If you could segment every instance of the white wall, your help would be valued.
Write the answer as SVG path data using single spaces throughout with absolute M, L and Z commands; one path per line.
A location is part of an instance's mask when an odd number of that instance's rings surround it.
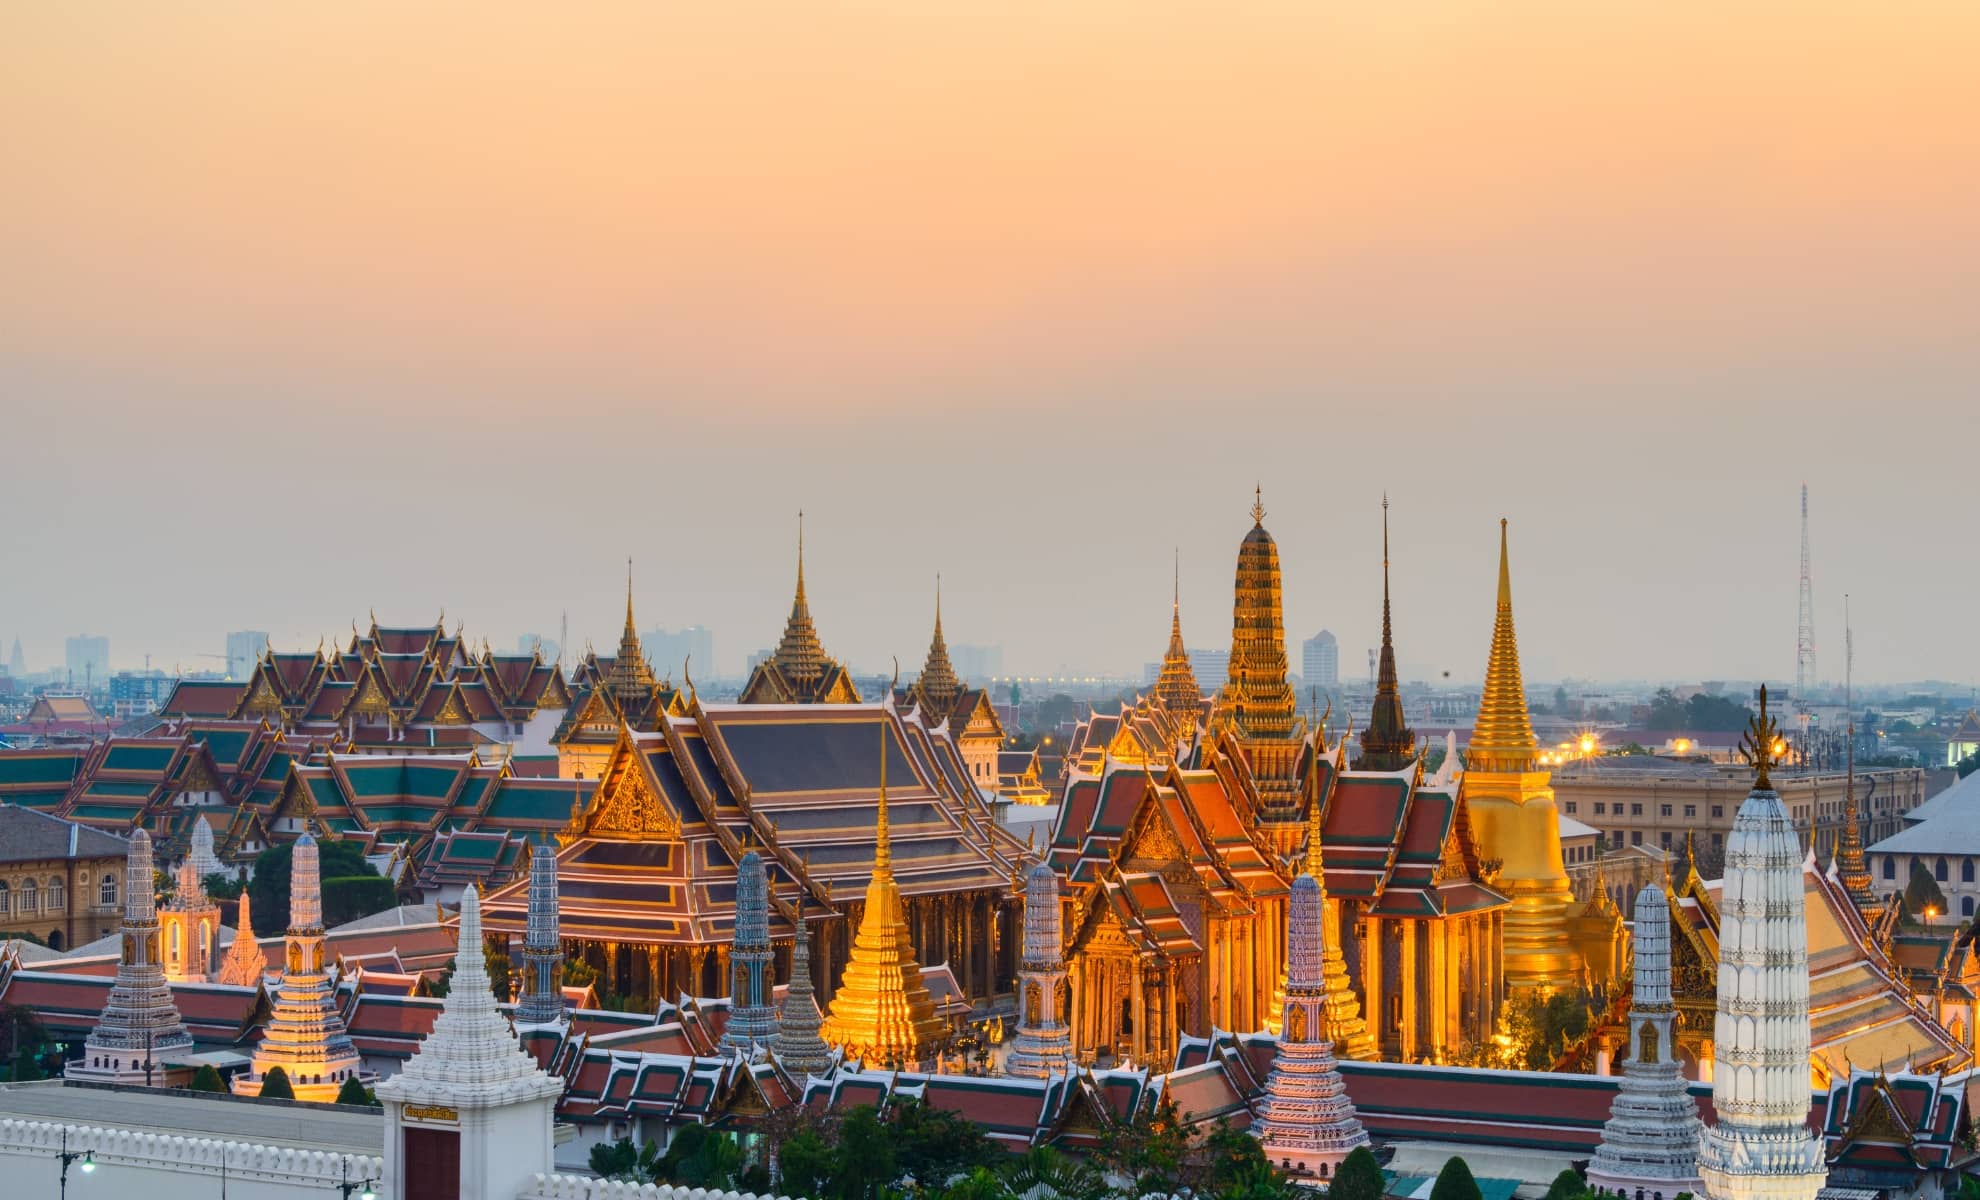
M 345 1156 L 315 1151 L 79 1125 L 0 1119 L 0 1191 L 9 1196 L 52 1196 L 57 1193 L 60 1169 L 58 1158 L 65 1130 L 69 1151 L 93 1152 L 95 1169 L 85 1175 L 79 1160 L 68 1169 L 71 1194 L 77 1197 L 140 1197 L 144 1200 L 206 1200 L 218 1194 L 224 1159 L 229 1200 L 320 1200 L 342 1180 Z M 378 1156 L 348 1156 L 351 1179 L 382 1178 L 383 1164 Z

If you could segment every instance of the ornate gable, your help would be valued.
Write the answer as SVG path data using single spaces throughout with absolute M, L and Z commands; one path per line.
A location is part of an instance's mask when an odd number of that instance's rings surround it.
M 1005 737 L 1005 731 L 985 691 L 979 690 L 973 693 L 974 698 L 958 736 L 958 740 L 995 739 L 1000 745 Z
M 260 718 L 280 721 L 284 711 L 282 698 L 269 680 L 265 670 L 257 670 L 245 695 L 233 713 L 229 714 L 230 719 Z
M 583 833 L 612 840 L 677 840 L 682 836 L 679 822 L 660 795 L 627 730 L 622 725 L 620 739 L 584 819 Z

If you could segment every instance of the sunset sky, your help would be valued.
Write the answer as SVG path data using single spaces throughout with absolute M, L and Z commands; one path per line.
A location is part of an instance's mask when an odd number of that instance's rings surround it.
M 951 641 L 1003 644 L 1007 667 L 1133 670 L 1164 648 L 1174 547 L 1191 644 L 1228 643 L 1231 568 L 1257 482 L 1285 560 L 1289 635 L 1334 629 L 1351 668 L 1379 629 L 1381 492 L 1393 498 L 1395 614 L 1405 674 L 1477 679 L 1489 640 L 1498 517 L 1508 517 L 1527 674 L 1690 679 L 1793 674 L 1798 484 L 1811 486 L 1821 670 L 1840 677 L 1842 594 L 1853 594 L 1860 679 L 1978 679 L 1980 298 L 1980 8 L 1969 1 L 1675 5 L 1634 0 L 1362 3 L 281 4 L 9 5 L 0 20 L 0 646 L 22 637 L 32 668 L 59 663 L 64 634 L 108 632 L 116 665 L 210 666 L 228 628 L 261 628 L 299 649 L 373 611 L 388 624 L 456 617 L 501 647 L 569 612 L 575 640 L 616 641 L 626 555 L 636 559 L 641 625 L 710 624 L 726 670 L 775 638 L 789 605 L 796 510 L 806 509 L 812 602 L 827 649 L 861 667 L 920 663 L 939 571 Z

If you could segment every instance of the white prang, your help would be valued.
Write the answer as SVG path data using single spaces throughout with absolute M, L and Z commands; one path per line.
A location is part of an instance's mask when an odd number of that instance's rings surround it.
M 1325 974 L 1325 898 L 1318 880 L 1311 874 L 1300 874 L 1293 883 L 1288 909 L 1288 973 L 1279 1042 L 1252 1133 L 1260 1138 L 1267 1158 L 1300 1174 L 1330 1179 L 1349 1152 L 1370 1142 L 1336 1066 L 1326 1009 L 1328 995 Z
M 1740 806 L 1726 845 L 1715 1026 L 1714 1106 L 1718 1122 L 1704 1132 L 1699 1155 L 1699 1173 L 1709 1200 L 1813 1200 L 1827 1180 L 1822 1143 L 1806 1124 L 1811 1105 L 1809 982 L 1801 850 L 1787 811 L 1775 791 L 1755 789 Z
M 553 1107 L 564 1087 L 560 1080 L 540 1070 L 535 1059 L 525 1052 L 497 1005 L 485 964 L 478 890 L 471 884 L 463 893 L 453 980 L 435 1025 L 402 1072 L 376 1086 L 376 1095 L 386 1108 L 384 1196 L 391 1200 L 410 1200 L 405 1169 L 408 1130 L 458 1137 L 460 1196 L 514 1197 L 534 1176 L 551 1172 L 553 1159 Z
M 1632 1194 L 1640 1187 L 1651 1200 L 1671 1200 L 1680 1192 L 1698 1192 L 1697 1152 L 1702 1129 L 1695 1100 L 1691 1097 L 1675 1056 L 1674 1029 L 1675 1015 L 1670 988 L 1669 902 L 1661 887 L 1653 884 L 1644 886 L 1635 902 L 1633 931 L 1634 959 L 1632 1000 L 1629 1017 L 1630 1055 L 1599 1146 L 1586 1174 L 1589 1185 L 1598 1190 Z

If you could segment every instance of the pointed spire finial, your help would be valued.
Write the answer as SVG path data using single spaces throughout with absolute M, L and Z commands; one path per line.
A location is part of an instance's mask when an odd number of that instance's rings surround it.
M 1763 684 L 1759 691 L 1759 713 L 1751 719 L 1740 745 L 1741 753 L 1756 772 L 1755 791 L 1771 791 L 1770 768 L 1776 762 L 1781 749 L 1778 723 L 1769 715 L 1767 687 Z
M 891 854 L 886 774 L 888 753 L 888 724 L 883 706 L 880 724 L 880 767 L 877 812 L 877 842 L 875 860 L 875 874 L 891 874 Z M 890 686 L 889 695 L 894 691 Z
M 1180 557 L 1179 545 L 1174 550 L 1173 578 L 1172 589 L 1172 611 L 1179 624 L 1180 567 L 1179 563 Z
M 803 529 L 804 517 L 803 509 L 799 509 L 798 514 L 797 566 L 797 584 L 796 591 L 798 603 L 803 604 L 805 593 L 804 564 L 804 533 Z
M 628 555 L 627 562 L 627 588 L 625 628 L 629 632 L 634 630 L 633 591 L 633 559 Z
M 1262 520 L 1265 513 L 1265 509 L 1262 503 L 1262 483 L 1255 485 L 1255 500 L 1251 510 L 1255 525 L 1262 525 Z

